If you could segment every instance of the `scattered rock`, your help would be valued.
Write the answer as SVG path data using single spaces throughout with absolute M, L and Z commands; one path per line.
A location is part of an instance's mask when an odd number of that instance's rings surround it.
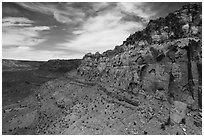
M 185 119 L 186 114 L 187 104 L 184 103 L 179 101 L 174 101 L 174 102 L 171 108 L 170 112 L 170 116 L 171 120 L 177 123 L 180 123 L 181 122 L 184 117 Z

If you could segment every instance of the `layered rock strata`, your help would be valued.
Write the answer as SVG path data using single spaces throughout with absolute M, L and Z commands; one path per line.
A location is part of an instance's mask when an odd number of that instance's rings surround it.
M 131 35 L 124 41 L 122 45 L 116 46 L 114 50 L 109 50 L 101 54 L 97 52 L 94 54 L 89 53 L 84 56 L 81 66 L 78 69 L 78 74 L 84 77 L 89 81 L 97 81 L 108 84 L 110 86 L 119 88 L 128 93 L 131 92 L 136 95 L 140 90 L 142 90 L 151 95 L 158 95 L 158 98 L 166 100 L 173 106 L 174 102 L 177 101 L 187 104 L 190 109 L 198 109 L 202 107 L 202 93 L 201 89 L 202 73 L 202 42 L 201 44 L 202 36 L 202 9 L 200 4 L 190 4 L 182 7 L 181 9 L 169 14 L 167 17 L 155 20 L 151 20 L 148 24 L 146 28 Z

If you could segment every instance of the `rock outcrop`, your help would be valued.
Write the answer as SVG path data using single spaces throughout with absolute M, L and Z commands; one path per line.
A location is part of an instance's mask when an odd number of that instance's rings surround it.
M 170 104 L 174 105 L 176 101 L 186 104 L 189 108 L 194 110 L 202 107 L 202 90 L 201 92 L 202 75 L 202 6 L 198 4 L 188 4 L 173 13 L 170 13 L 167 17 L 154 20 L 151 20 L 148 24 L 146 28 L 131 35 L 124 41 L 122 45 L 116 46 L 114 50 L 109 50 L 101 54 L 99 53 L 93 54 L 89 53 L 84 56 L 82 63 L 78 69 L 78 74 L 84 77 L 89 81 L 98 81 L 124 90 L 122 91 L 137 94 L 141 89 L 150 95 L 157 95 L 157 98 L 167 100 Z M 181 119 L 176 121 L 181 122 Z

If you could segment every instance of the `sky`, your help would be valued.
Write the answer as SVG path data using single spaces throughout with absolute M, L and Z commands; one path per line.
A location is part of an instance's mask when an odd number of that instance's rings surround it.
M 2 2 L 2 58 L 5 59 L 28 60 L 37 60 L 45 61 L 51 59 L 69 59 L 82 58 L 87 53 L 103 52 L 107 50 L 112 49 L 116 46 L 121 44 L 131 34 L 145 28 L 150 19 L 155 19 L 161 17 L 165 17 L 169 13 L 175 11 L 187 3 L 165 3 L 157 2 L 151 3 L 127 2 L 129 3 L 121 2 L 78 2 L 70 2 L 66 3 L 62 2 L 55 3 L 47 2 L 40 3 L 24 2 L 17 3 L 7 2 Z

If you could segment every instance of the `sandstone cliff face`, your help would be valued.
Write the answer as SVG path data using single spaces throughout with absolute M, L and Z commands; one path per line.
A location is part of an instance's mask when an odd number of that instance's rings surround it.
M 187 104 L 190 109 L 197 109 L 202 107 L 201 99 L 202 99 L 201 85 L 202 81 L 202 42 L 201 44 L 202 36 L 202 7 L 198 4 L 190 4 L 185 6 L 164 18 L 160 18 L 156 20 L 151 20 L 145 29 L 129 36 L 120 46 L 116 46 L 114 50 L 107 51 L 101 54 L 97 52 L 96 54 L 86 54 L 83 59 L 82 63 L 78 69 L 78 74 L 85 77 L 88 81 L 99 81 L 121 89 L 125 92 L 131 92 L 135 94 L 142 90 L 151 95 L 156 95 L 160 98 L 167 100 L 171 105 L 175 101 L 179 101 Z

